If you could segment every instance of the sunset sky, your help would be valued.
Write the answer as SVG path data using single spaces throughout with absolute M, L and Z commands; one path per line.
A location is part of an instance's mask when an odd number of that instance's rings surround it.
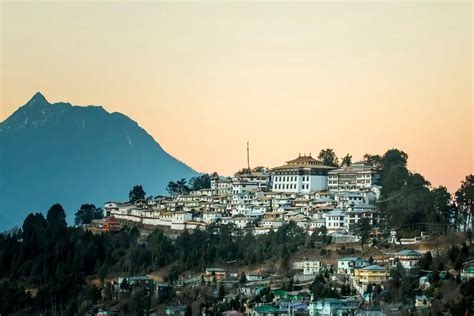
M 277 166 L 301 153 L 312 153 L 315 157 L 321 148 L 332 147 L 340 157 L 350 152 L 356 162 L 366 153 L 382 154 L 389 148 L 400 148 L 408 153 L 410 170 L 422 173 L 434 185 L 445 185 L 453 192 L 465 176 L 473 172 L 473 43 L 472 2 L 391 1 L 381 2 L 349 2 L 277 3 L 228 3 L 89 2 L 84 4 L 51 2 L 1 2 L 0 122 L 40 90 L 50 102 L 65 101 L 81 105 L 102 105 L 110 112 L 122 112 L 138 122 L 170 153 L 198 171 L 230 175 L 246 165 L 246 141 L 251 143 L 251 165 Z

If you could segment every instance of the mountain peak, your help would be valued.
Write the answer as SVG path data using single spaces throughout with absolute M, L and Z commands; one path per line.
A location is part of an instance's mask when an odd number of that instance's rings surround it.
M 49 104 L 49 103 L 44 96 L 44 95 L 39 92 L 36 92 L 32 98 L 28 101 L 27 105 L 44 104 Z
M 74 106 L 69 103 L 48 103 L 41 93 L 36 93 L 26 106 L 21 107 L 0 125 L 0 232 L 9 227 L 20 224 L 29 211 L 46 210 L 53 204 L 58 202 L 62 204 L 66 210 L 73 210 L 85 202 L 99 205 L 105 201 L 126 199 L 130 188 L 136 184 L 141 184 L 151 195 L 163 194 L 169 181 L 196 176 L 196 172 L 164 151 L 162 147 L 143 129 L 134 121 L 123 114 L 110 114 L 102 108 L 91 106 Z M 54 190 L 50 188 L 68 188 Z M 73 217 L 73 213 L 69 213 L 69 218 Z

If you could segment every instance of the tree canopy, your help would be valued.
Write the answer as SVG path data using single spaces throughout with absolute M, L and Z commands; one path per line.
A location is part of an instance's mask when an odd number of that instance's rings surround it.
M 90 224 L 94 219 L 99 219 L 103 218 L 103 212 L 101 208 L 96 208 L 95 204 L 83 204 L 80 208 L 75 214 L 75 224 L 78 225 Z
M 136 202 L 138 200 L 145 200 L 146 193 L 145 192 L 142 186 L 143 185 L 136 185 L 130 190 L 129 195 L 129 201 L 132 203 Z
M 336 167 L 339 167 L 339 161 L 333 149 L 329 148 L 325 149 L 322 149 L 319 154 L 317 158 L 322 161 L 325 165 Z
M 211 185 L 211 176 L 208 174 L 202 174 L 202 175 L 194 177 L 189 180 L 189 185 L 192 191 L 193 190 L 210 189 Z
M 175 181 L 177 182 L 171 181 L 169 182 L 166 188 L 166 189 L 170 195 L 187 194 L 191 191 L 191 189 L 187 184 L 186 178 L 182 178 L 182 179 Z
M 467 223 L 471 222 L 471 231 L 474 224 L 472 220 L 474 210 L 473 206 L 474 200 L 474 177 L 472 174 L 467 176 L 461 183 L 461 187 L 456 191 L 455 195 L 458 206 L 463 214 L 464 220 L 464 230 L 466 231 L 468 228 L 466 224 Z
M 346 154 L 346 156 L 344 156 L 341 162 L 341 167 L 345 166 L 346 167 L 350 166 L 352 163 L 352 156 L 350 154 Z

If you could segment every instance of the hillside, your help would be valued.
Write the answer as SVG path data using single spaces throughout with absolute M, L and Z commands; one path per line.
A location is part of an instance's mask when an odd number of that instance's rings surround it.
M 94 203 L 99 205 L 108 200 L 126 200 L 131 187 L 136 184 L 142 184 L 148 195 L 164 193 L 166 185 L 170 180 L 194 176 L 196 172 L 167 153 L 151 136 L 134 121 L 120 113 L 110 113 L 100 106 L 74 106 L 68 103 L 49 103 L 41 93 L 36 93 L 30 101 L 16 111 L 0 125 L 0 231 L 20 224 L 28 213 L 34 211 L 45 211 L 54 203 L 61 203 L 67 211 L 69 220 L 82 203 Z

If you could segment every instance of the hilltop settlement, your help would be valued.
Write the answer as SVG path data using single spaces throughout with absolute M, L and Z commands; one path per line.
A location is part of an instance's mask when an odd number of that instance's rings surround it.
M 348 153 L 340 164 L 332 149 L 325 149 L 315 158 L 305 153 L 272 168 L 248 166 L 229 178 L 215 174 L 204 174 L 189 180 L 183 179 L 168 184 L 168 196 L 147 196 L 141 184 L 131 188 L 128 201 L 108 201 L 100 208 L 84 203 L 76 214 L 76 227 L 66 227 L 61 205 L 53 205 L 45 218 L 40 214 L 30 214 L 20 231 L 7 233 L 0 239 L 2 280 L 16 280 L 17 285 L 0 283 L 2 289 L 16 294 L 16 305 L 6 298 L 3 312 L 24 311 L 90 313 L 100 315 L 138 314 L 143 315 L 335 315 L 469 315 L 473 313 L 474 273 L 474 247 L 471 243 L 472 227 L 473 175 L 467 176 L 454 196 L 443 187 L 433 187 L 422 175 L 410 172 L 406 167 L 408 154 L 393 148 L 382 155 L 365 155 L 362 161 L 354 162 Z M 71 286 L 55 286 L 52 278 L 64 277 Z M 41 254 L 42 247 L 55 250 L 48 254 Z M 61 236 L 60 241 L 51 240 L 52 236 Z

